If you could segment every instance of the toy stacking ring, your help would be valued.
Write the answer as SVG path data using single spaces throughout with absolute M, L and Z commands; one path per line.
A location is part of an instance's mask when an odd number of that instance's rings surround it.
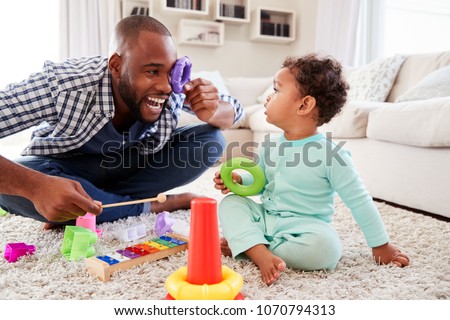
M 223 281 L 215 284 L 207 284 L 199 285 L 191 284 L 186 280 L 188 271 L 186 267 L 180 268 L 167 278 L 166 283 L 166 288 L 170 295 L 176 300 L 233 300 L 239 293 L 243 285 L 242 277 L 237 273 L 231 269 L 225 266 L 222 266 Z
M 183 92 L 183 87 L 190 79 L 192 64 L 188 56 L 184 56 L 176 61 L 175 65 L 171 71 L 171 85 L 173 92 L 178 94 Z
M 230 159 L 224 163 L 220 171 L 221 177 L 225 185 L 229 190 L 238 195 L 245 196 L 249 196 L 258 194 L 263 188 L 265 184 L 265 176 L 263 170 L 256 163 L 251 160 L 247 158 L 241 157 L 236 157 Z M 232 177 L 232 172 L 236 169 L 242 169 L 249 172 L 253 176 L 254 182 L 250 185 L 243 185 L 233 182 Z

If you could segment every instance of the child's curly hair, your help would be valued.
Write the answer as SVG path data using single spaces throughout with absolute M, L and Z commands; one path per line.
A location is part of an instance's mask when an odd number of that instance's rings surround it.
M 309 95 L 315 98 L 318 109 L 318 121 L 317 125 L 320 126 L 330 121 L 334 116 L 340 112 L 347 99 L 347 91 L 349 87 L 342 74 L 342 65 L 336 60 L 331 57 L 320 57 L 315 52 L 301 57 L 287 57 L 281 66 L 288 68 L 295 78 L 301 95 L 304 96 Z

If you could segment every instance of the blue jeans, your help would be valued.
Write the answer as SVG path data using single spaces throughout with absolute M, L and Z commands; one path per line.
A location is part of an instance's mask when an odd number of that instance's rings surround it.
M 94 199 L 106 204 L 153 197 L 174 188 L 190 183 L 215 164 L 224 151 L 226 143 L 220 129 L 204 124 L 177 128 L 169 142 L 158 153 L 146 155 L 140 154 L 138 147 L 132 147 L 116 153 L 89 155 L 91 154 L 77 155 L 65 157 L 39 156 L 25 156 L 16 161 L 24 166 L 49 175 L 68 178 L 79 182 L 87 193 Z M 23 197 L 0 194 L 0 206 L 8 212 L 46 222 L 48 221 L 37 212 L 32 202 Z M 130 216 L 137 216 L 143 212 L 144 204 L 135 204 L 104 209 L 102 214 L 97 217 L 97 223 L 109 222 Z M 73 220 L 62 224 L 74 224 Z

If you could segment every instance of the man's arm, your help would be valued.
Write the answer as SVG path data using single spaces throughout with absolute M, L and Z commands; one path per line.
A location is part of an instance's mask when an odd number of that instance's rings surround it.
M 96 202 L 86 193 L 78 182 L 59 177 L 49 176 L 20 165 L 0 156 L 0 166 L 2 174 L 0 176 L 0 193 L 24 197 L 32 201 L 37 211 L 50 222 L 61 222 L 74 219 L 88 212 L 95 214 L 100 214 L 102 210 L 100 204 Z
M 223 130 L 230 128 L 234 123 L 242 115 L 242 108 L 238 101 L 230 97 L 228 101 L 221 100 L 218 90 L 210 81 L 198 78 L 188 82 L 185 86 L 185 91 L 186 96 L 185 103 L 190 105 L 190 109 L 194 112 L 199 119 L 219 128 Z

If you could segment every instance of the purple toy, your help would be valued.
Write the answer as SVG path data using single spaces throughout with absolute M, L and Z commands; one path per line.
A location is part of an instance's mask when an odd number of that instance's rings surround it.
M 183 93 L 183 88 L 186 83 L 190 81 L 191 70 L 192 68 L 192 64 L 188 56 L 184 56 L 176 61 L 175 65 L 171 71 L 171 85 L 174 93 Z
M 34 253 L 36 249 L 34 245 L 27 245 L 24 243 L 8 243 L 5 248 L 4 257 L 9 263 L 15 262 L 17 261 L 19 257 L 26 255 L 30 255 Z
M 163 211 L 158 214 L 156 218 L 155 227 L 155 231 L 158 236 L 162 236 L 168 232 L 172 232 L 171 228 L 175 221 L 169 216 L 169 212 L 165 211 Z

